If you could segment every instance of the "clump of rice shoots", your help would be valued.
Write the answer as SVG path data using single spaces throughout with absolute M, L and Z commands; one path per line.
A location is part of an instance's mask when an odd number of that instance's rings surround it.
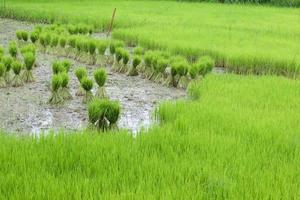
M 137 47 L 135 48 L 134 49 L 133 53 L 134 55 L 143 56 L 144 52 L 144 49 L 141 47 Z
M 24 82 L 28 83 L 29 82 L 33 82 L 34 80 L 32 72 L 32 69 L 34 65 L 35 61 L 35 55 L 30 52 L 28 52 L 24 54 L 24 58 L 25 70 L 23 73 L 23 78 Z
M 167 66 L 168 68 L 169 61 L 166 59 L 162 57 L 157 60 L 156 68 L 155 70 L 157 71 L 157 75 L 154 80 L 155 82 L 159 83 L 163 83 L 165 77 L 165 73 Z
M 52 70 L 53 74 L 58 74 L 64 72 L 66 72 L 66 70 L 62 63 L 60 61 L 56 61 L 54 62 L 53 62 L 52 66 Z
M 122 48 L 117 48 L 115 52 L 115 61 L 113 65 L 113 71 L 119 71 L 120 67 L 121 67 L 120 63 L 123 57 L 123 53 L 124 49 Z
M 77 50 L 75 58 L 76 60 L 80 60 L 80 59 L 82 56 L 82 52 L 84 49 L 84 44 L 85 46 L 84 42 L 85 42 L 83 39 L 79 38 L 76 40 L 76 50 Z
M 4 77 L 7 84 L 9 84 L 11 81 L 11 70 L 13 59 L 11 56 L 6 56 L 2 58 L 2 63 L 4 64 L 5 68 L 5 72 Z
M 110 42 L 109 49 L 110 55 L 107 60 L 107 64 L 112 65 L 114 62 L 114 56 L 116 52 L 117 48 L 124 48 L 125 44 L 124 46 L 124 42 L 117 40 L 113 40 Z
M 7 83 L 6 85 L 5 76 L 6 69 L 4 64 L 0 62 L 0 88 L 2 88 L 6 87 Z
M 27 42 L 29 37 L 28 34 L 28 32 L 24 31 L 22 31 L 22 38 L 24 42 Z
M 45 54 L 47 46 L 46 43 L 46 35 L 45 34 L 41 34 L 39 38 L 39 43 L 42 50 L 42 52 L 44 52 Z
M 60 74 L 61 76 L 62 83 L 61 86 L 61 95 L 63 99 L 68 100 L 72 99 L 72 96 L 70 92 L 69 85 L 69 77 L 67 73 L 68 72 L 64 72 Z
M 63 99 L 59 92 L 62 85 L 62 79 L 61 74 L 56 74 L 52 76 L 51 87 L 51 96 L 48 102 L 51 104 L 56 105 L 54 104 L 59 104 L 63 102 Z
M 51 52 L 54 53 L 56 52 L 55 49 L 58 45 L 59 40 L 59 36 L 55 34 L 53 34 L 51 38 L 50 46 L 51 48 Z
M 108 62 L 106 62 L 107 60 L 105 58 L 105 52 L 107 48 L 107 42 L 105 41 L 98 41 L 96 45 L 97 47 L 98 54 L 96 63 L 102 65 L 104 65 Z
M 20 74 L 21 73 L 22 65 L 19 61 L 13 61 L 11 65 L 12 65 L 12 68 L 15 75 L 14 76 L 11 83 L 13 87 L 18 87 L 23 85 L 24 84 Z
M 129 61 L 130 57 L 129 52 L 124 49 L 122 53 L 122 64 L 123 64 L 119 70 L 120 73 L 126 73 L 128 70 L 127 65 Z
M 22 35 L 22 31 L 21 30 L 17 30 L 16 32 L 16 36 L 19 41 L 22 41 L 23 39 Z
M 9 43 L 8 51 L 9 49 L 9 53 L 12 57 L 16 59 L 17 58 L 18 50 L 16 42 L 12 41 Z
M 96 93 L 95 96 L 99 98 L 107 98 L 107 96 L 106 91 L 104 86 L 107 79 L 107 75 L 105 70 L 102 68 L 98 69 L 94 72 L 94 78 L 97 84 L 98 84 L 98 88 Z
M 76 54 L 76 45 L 77 41 L 76 43 L 77 39 L 76 36 L 71 36 L 69 37 L 68 37 L 67 41 L 68 47 L 66 52 L 68 52 L 67 55 L 70 58 L 75 58 Z
M 59 45 L 60 49 L 59 50 L 59 54 L 66 55 L 65 49 L 67 42 L 67 40 L 65 36 L 61 36 L 59 39 Z
M 86 91 L 85 92 L 83 99 L 83 103 L 89 103 L 94 97 L 92 91 L 91 91 L 93 87 L 93 81 L 87 77 L 86 76 L 81 79 L 81 84 L 82 88 Z
M 61 61 L 61 63 L 64 68 L 66 72 L 69 72 L 72 64 L 69 60 L 65 60 Z
M 89 59 L 89 64 L 94 65 L 96 62 L 96 42 L 93 40 L 89 40 L 88 43 Z
M 144 78 L 147 78 L 151 76 L 152 72 L 152 61 L 154 56 L 154 52 L 152 51 L 148 51 L 145 53 L 144 60 L 145 65 L 143 67 L 139 68 L 139 72 L 143 74 Z
M 25 54 L 29 52 L 33 54 L 34 55 L 36 55 L 36 49 L 35 45 L 31 44 L 30 44 L 23 46 L 21 49 L 21 53 L 24 57 L 24 53 Z
M 41 27 L 43 26 L 37 25 L 34 27 L 34 32 L 41 33 L 43 28 Z
M 188 72 L 190 67 L 187 62 L 186 64 L 184 61 L 184 63 L 178 64 L 177 67 L 177 72 L 179 76 L 178 85 L 177 83 L 178 87 L 186 89 L 188 85 L 190 80 L 189 79 L 187 75 L 188 75 Z
M 111 101 L 107 99 L 94 99 L 88 106 L 88 114 L 89 122 L 92 127 L 97 129 L 99 131 L 105 131 L 108 129 L 112 129 L 117 128 L 117 125 L 116 125 L 120 115 L 120 106 L 119 102 L 113 101 Z
M 137 55 L 135 55 L 133 59 L 132 64 L 127 74 L 129 76 L 137 76 L 138 74 L 137 67 L 141 62 L 141 56 Z
M 32 33 L 31 31 L 30 38 L 31 42 L 35 44 L 38 40 L 39 38 L 39 32 L 35 31 L 33 31 Z
M 85 92 L 81 85 L 81 80 L 85 77 L 87 77 L 87 71 L 85 67 L 78 67 L 75 71 L 75 75 L 77 78 L 79 82 L 79 86 L 80 85 L 76 93 L 76 96 L 82 96 L 86 93 Z
M 204 56 L 200 58 L 196 64 L 198 66 L 199 74 L 203 76 L 204 76 L 210 72 L 211 72 L 215 64 L 215 62 L 211 57 L 207 56 Z

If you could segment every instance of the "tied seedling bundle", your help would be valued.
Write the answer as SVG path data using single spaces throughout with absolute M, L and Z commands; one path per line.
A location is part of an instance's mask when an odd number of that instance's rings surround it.
M 69 58 L 73 58 L 75 59 L 77 54 L 76 47 L 77 41 L 77 37 L 75 36 L 69 36 L 67 40 L 68 49 L 67 47 L 67 53 L 66 53 Z
M 137 55 L 135 55 L 133 59 L 132 64 L 130 68 L 127 73 L 128 76 L 137 76 L 138 74 L 137 67 L 141 62 L 141 56 Z
M 83 99 L 83 103 L 89 103 L 94 97 L 92 91 L 91 91 L 93 87 L 93 81 L 87 77 L 83 77 L 81 81 L 81 86 L 85 91 L 85 93 Z
M 70 92 L 69 85 L 69 77 L 67 73 L 68 72 L 64 72 L 60 74 L 61 78 L 61 85 L 60 92 L 62 99 L 67 100 L 73 99 L 72 98 L 72 96 Z
M 124 47 L 125 46 L 123 41 L 116 40 L 112 40 L 110 43 L 109 48 L 110 55 L 109 56 L 107 59 L 107 64 L 110 65 L 114 64 L 115 60 L 114 57 L 116 52 L 118 48 L 123 49 Z
M 12 65 L 12 68 L 15 75 L 14 76 L 12 80 L 12 83 L 11 83 L 13 87 L 16 87 L 23 86 L 23 84 L 24 84 L 20 74 L 21 73 L 22 65 L 20 62 L 15 60 L 16 61 L 13 61 L 11 65 Z
M 159 83 L 163 83 L 165 79 L 165 73 L 167 68 L 169 64 L 169 60 L 165 58 L 161 57 L 157 60 L 157 62 L 155 70 L 157 75 L 156 76 L 154 79 L 155 82 Z
M 76 93 L 76 96 L 84 96 L 85 92 L 85 91 L 81 85 L 81 82 L 84 77 L 87 77 L 87 71 L 85 67 L 78 67 L 75 71 L 75 75 L 77 78 L 79 82 L 79 86 L 80 85 Z
M 2 63 L 4 64 L 5 68 L 5 72 L 4 77 L 7 84 L 10 84 L 12 79 L 11 76 L 11 71 L 13 59 L 11 56 L 6 56 L 2 58 Z
M 49 100 L 49 103 L 55 105 L 62 103 L 64 99 L 63 98 L 61 94 L 60 93 L 60 89 L 62 85 L 62 79 L 61 74 L 54 74 L 52 78 L 51 85 L 51 96 Z
M 88 42 L 87 40 L 88 46 L 89 60 L 88 58 L 89 62 L 88 63 L 92 65 L 94 65 L 96 62 L 96 51 L 97 47 L 96 45 L 96 41 L 92 39 L 91 38 Z
M 34 44 L 39 40 L 39 36 L 40 32 L 36 31 L 32 31 L 34 32 L 31 32 L 30 37 L 31 42 Z
M 57 34 L 52 34 L 51 39 L 49 52 L 53 54 L 55 54 L 57 51 L 56 50 L 57 45 L 58 47 L 59 37 Z
M 16 42 L 12 41 L 9 43 L 8 49 L 9 53 L 11 56 L 12 57 L 15 59 L 16 59 L 18 54 L 18 50 Z
M 33 82 L 34 80 L 32 72 L 33 65 L 34 67 L 35 59 L 36 59 L 34 54 L 31 52 L 27 52 L 24 54 L 24 58 L 25 70 L 23 73 L 23 78 L 24 82 L 28 83 L 29 82 Z
M 105 56 L 105 53 L 108 45 L 107 41 L 103 40 L 101 40 L 97 42 L 97 48 L 98 54 L 96 63 L 102 65 L 100 66 L 105 66 L 107 62 L 106 62 L 107 60 Z
M 98 88 L 95 96 L 101 99 L 103 98 L 107 98 L 107 96 L 106 91 L 104 86 L 107 79 L 107 75 L 105 70 L 102 68 L 98 69 L 94 72 L 94 78 L 97 84 L 98 84 Z
M 120 70 L 121 66 L 121 61 L 123 57 L 123 51 L 125 51 L 124 48 L 119 47 L 119 49 L 118 47 L 115 51 L 115 60 L 113 66 L 113 72 L 114 70 L 116 72 Z
M 60 37 L 59 40 L 59 51 L 58 49 L 59 54 L 65 56 L 66 54 L 65 48 L 67 43 L 66 35 L 65 37 L 64 35 Z
M 130 57 L 129 52 L 124 49 L 122 53 L 122 64 L 120 69 L 119 70 L 120 73 L 126 73 L 128 70 L 127 65 L 129 61 Z
M 107 99 L 94 99 L 88 106 L 88 112 L 89 122 L 92 127 L 97 129 L 99 131 L 105 131 L 109 129 L 117 129 L 117 122 L 119 118 L 120 114 L 120 110 L 121 110 L 119 102 L 113 101 L 111 101 Z

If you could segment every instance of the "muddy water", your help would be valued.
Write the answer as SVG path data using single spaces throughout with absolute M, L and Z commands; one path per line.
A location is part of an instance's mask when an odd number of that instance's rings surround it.
M 86 105 L 82 104 L 82 98 L 74 96 L 78 86 L 78 82 L 73 74 L 74 68 L 82 64 L 73 61 L 73 67 L 70 72 L 70 90 L 74 98 L 63 105 L 58 107 L 50 106 L 47 102 L 51 93 L 49 88 L 51 76 L 51 63 L 55 60 L 60 58 L 52 55 L 42 54 L 38 54 L 37 62 L 39 66 L 32 71 L 35 78 L 35 83 L 28 83 L 21 87 L 15 88 L 12 87 L 0 89 L 0 128 L 9 132 L 34 133 L 39 133 L 42 131 L 65 129 L 73 130 L 84 129 L 87 124 L 87 112 Z M 125 75 L 111 72 L 107 67 L 109 78 L 106 84 L 107 92 L 111 99 L 120 101 L 122 108 L 121 116 L 119 122 L 119 127 L 131 130 L 135 132 L 144 127 L 148 127 L 151 123 L 151 116 L 157 104 L 162 101 L 183 98 L 186 94 L 184 90 L 164 87 L 160 85 L 138 77 L 129 77 Z M 15 37 L 15 31 L 19 29 L 31 29 L 33 25 L 27 23 L 4 19 L 0 19 L 0 43 L 6 47 L 9 41 Z M 89 75 L 92 79 L 92 73 L 96 66 L 88 66 L 89 71 Z

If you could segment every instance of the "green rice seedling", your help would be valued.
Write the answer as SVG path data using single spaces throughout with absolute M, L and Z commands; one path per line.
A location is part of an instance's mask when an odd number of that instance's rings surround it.
M 22 31 L 21 30 L 17 30 L 16 32 L 16 36 L 19 41 L 23 40 L 22 33 Z
M 182 63 L 177 65 L 177 72 L 179 76 L 179 80 L 177 85 L 181 88 L 182 88 L 186 89 L 190 81 L 187 75 L 188 75 L 188 72 L 190 68 L 189 64 L 188 64 L 184 62 Z
M 4 77 L 7 84 L 10 84 L 11 80 L 11 70 L 13 59 L 11 56 L 4 56 L 2 59 L 2 63 L 4 64 L 6 72 L 5 70 L 5 74 Z
M 88 113 L 89 123 L 99 131 L 104 131 L 108 129 L 117 128 L 116 124 L 120 114 L 120 106 L 118 102 L 107 100 L 109 99 L 101 99 L 103 100 L 98 99 L 94 99 L 88 106 Z
M 63 102 L 63 99 L 60 93 L 60 89 L 62 85 L 62 79 L 61 74 L 55 74 L 52 76 L 51 89 L 51 96 L 48 102 L 51 104 L 55 105 L 59 104 Z
M 158 67 L 157 68 L 158 64 L 158 60 L 162 58 L 163 58 L 160 53 L 160 52 L 155 51 L 152 57 L 150 71 L 149 69 L 149 74 L 147 78 L 150 80 L 156 81 L 155 80 L 156 76 L 159 74 Z
M 0 88 L 2 88 L 6 87 L 7 83 L 6 85 L 5 76 L 6 69 L 4 64 L 0 62 Z
M 152 69 L 151 71 L 152 65 L 152 61 L 154 54 L 154 52 L 152 51 L 147 51 L 144 56 L 144 66 L 143 66 L 139 68 L 138 67 L 138 71 L 142 74 L 143 74 L 143 77 L 146 78 L 149 76 L 150 76 Z
M 25 54 L 29 52 L 33 54 L 35 57 L 36 53 L 36 49 L 35 45 L 31 44 L 29 44 L 24 46 L 23 46 L 20 51 L 21 51 L 21 53 L 24 57 L 24 53 Z
M 38 25 L 35 26 L 33 31 L 39 33 L 41 33 L 43 29 L 42 26 Z
M 86 93 L 85 92 L 81 85 L 81 80 L 85 77 L 87 77 L 87 71 L 85 67 L 80 67 L 76 68 L 75 72 L 75 76 L 76 76 L 79 82 L 79 87 L 76 93 L 76 96 L 82 96 Z
M 157 60 L 156 70 L 155 68 L 156 72 L 157 70 L 157 75 L 154 80 L 154 81 L 159 83 L 163 83 L 165 75 L 165 73 L 169 63 L 169 60 L 166 59 L 162 57 Z
M 61 37 L 60 35 L 59 42 L 59 48 L 60 46 L 59 50 L 59 54 L 63 55 L 64 57 L 66 54 L 66 50 L 65 49 L 67 42 L 66 36 L 62 35 Z
M 99 98 L 107 98 L 107 96 L 106 91 L 104 86 L 107 79 L 107 75 L 105 70 L 102 68 L 97 69 L 94 73 L 94 78 L 97 84 L 98 84 L 98 88 L 96 93 L 95 96 Z
M 116 72 L 120 70 L 121 66 L 121 63 L 120 63 L 123 57 L 123 54 L 124 48 L 118 47 L 115 52 L 115 60 L 113 66 L 113 71 L 117 71 Z
M 144 49 L 141 47 L 138 47 L 134 48 L 133 54 L 136 55 L 143 56 L 144 54 Z
M 58 61 L 54 61 L 56 62 L 53 62 L 52 66 L 52 70 L 53 74 L 58 74 L 64 72 L 66 72 L 66 70 L 62 63 L 63 62 Z
M 89 64 L 90 53 L 89 52 L 89 47 L 90 39 L 86 38 L 83 38 L 82 54 L 81 58 L 80 56 L 80 61 L 85 63 Z
M 45 34 L 45 41 L 46 53 L 48 53 L 47 48 L 48 47 L 50 46 L 52 38 L 52 34 L 48 32 L 48 33 Z
M 84 24 L 78 24 L 78 33 L 81 34 L 85 35 L 89 33 L 89 29 L 88 25 Z
M 22 37 L 23 41 L 27 42 L 29 37 L 28 34 L 28 32 L 26 31 L 22 31 Z
M 107 48 L 107 41 L 101 40 L 96 43 L 97 49 L 98 54 L 96 63 L 102 65 L 102 66 L 106 64 L 107 63 L 107 59 L 106 58 L 108 57 L 105 57 L 105 52 Z
M 72 99 L 72 96 L 70 92 L 69 85 L 69 79 L 70 79 L 68 74 L 66 73 L 68 72 L 64 72 L 60 74 L 62 82 L 60 90 L 62 91 L 60 93 L 63 99 L 68 100 Z
M 24 54 L 24 58 L 25 70 L 22 75 L 23 77 L 24 82 L 28 83 L 29 82 L 33 82 L 34 80 L 32 72 L 32 69 L 34 65 L 35 61 L 35 55 L 30 52 L 28 52 Z
M 81 79 L 81 84 L 82 88 L 86 91 L 85 92 L 83 99 L 83 103 L 89 103 L 94 97 L 92 92 L 91 91 L 93 87 L 93 81 L 86 76 Z
M 137 76 L 138 74 L 137 67 L 141 62 L 141 56 L 137 55 L 135 55 L 133 59 L 132 64 L 130 68 L 127 73 L 128 76 Z
M 199 72 L 200 75 L 204 76 L 208 73 L 211 72 L 215 64 L 215 62 L 211 57 L 207 56 L 204 56 L 202 57 L 198 60 L 196 64 L 198 68 Z
M 64 68 L 66 72 L 69 72 L 72 64 L 69 60 L 65 60 L 61 61 L 61 63 Z
M 39 32 L 35 31 L 33 31 L 32 33 L 31 31 L 30 38 L 31 42 L 35 44 L 38 40 L 39 38 Z
M 75 58 L 76 54 L 76 45 L 77 41 L 76 43 L 77 37 L 75 36 L 69 36 L 67 39 L 68 49 L 67 47 L 66 53 L 67 51 L 66 55 L 70 58 Z
M 18 50 L 16 42 L 12 41 L 9 43 L 8 51 L 9 49 L 9 53 L 13 58 L 17 58 Z
M 46 46 L 47 48 L 46 41 L 46 34 L 42 34 L 39 36 L 39 40 L 40 46 L 42 50 L 42 52 L 44 52 L 45 54 L 46 50 Z
M 128 70 L 127 65 L 129 61 L 130 57 L 129 52 L 124 49 L 122 53 L 122 65 L 120 69 L 119 70 L 120 73 L 126 73 Z
M 52 34 L 50 46 L 51 48 L 51 53 L 53 53 L 58 52 L 54 49 L 58 46 L 59 40 L 59 36 L 56 34 Z
M 71 34 L 77 34 L 78 32 L 78 30 L 75 25 L 71 24 L 70 24 L 68 25 L 67 26 L 67 31 Z
M 82 58 L 82 53 L 84 50 L 85 41 L 81 38 L 77 38 L 76 41 L 76 50 L 77 50 L 75 58 L 76 60 L 80 60 L 81 56 Z
M 195 62 L 194 65 L 193 63 L 189 69 L 189 74 L 192 80 L 193 79 L 197 79 L 199 74 L 199 69 L 197 64 Z
M 20 72 L 21 74 L 22 64 L 18 61 L 13 61 L 11 65 L 12 65 L 12 68 L 15 75 L 14 76 L 12 80 L 12 83 L 11 83 L 13 87 L 18 87 L 23 85 L 24 83 L 21 77 Z
M 123 41 L 116 40 L 112 40 L 110 43 L 109 48 L 110 55 L 107 60 L 107 64 L 110 65 L 114 64 L 114 56 L 116 52 L 117 48 L 124 48 L 124 46 L 125 46 Z
M 96 62 L 96 44 L 95 40 L 92 39 L 88 41 L 88 45 L 89 57 L 89 64 L 90 64 L 94 65 Z

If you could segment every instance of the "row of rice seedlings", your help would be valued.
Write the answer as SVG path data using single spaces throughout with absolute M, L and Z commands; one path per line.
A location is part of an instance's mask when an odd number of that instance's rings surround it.
M 78 24 L 76 25 L 70 24 L 66 26 L 66 30 L 67 28 L 68 33 L 73 35 L 76 34 L 80 34 L 84 35 L 88 34 L 92 34 L 94 29 L 92 26 L 85 24 Z
M 77 67 L 75 71 L 75 75 L 77 78 L 79 83 L 79 87 L 76 93 L 76 96 L 83 96 L 83 103 L 89 103 L 94 97 L 93 93 L 92 92 L 93 84 L 93 80 L 89 78 L 88 79 L 88 74 L 86 68 L 87 67 Z M 104 87 L 107 77 L 106 71 L 102 68 L 98 68 L 98 69 L 94 71 L 94 77 L 95 81 L 98 85 L 98 88 L 96 92 L 95 97 L 100 99 L 107 98 L 108 98 L 106 91 Z
M 108 99 L 94 99 L 88 106 L 88 117 L 90 126 L 100 131 L 105 131 L 109 129 L 117 129 L 117 122 L 119 118 L 121 108 L 119 102 L 115 101 L 112 101 Z
M 27 46 L 25 46 L 21 49 L 22 57 L 23 55 L 22 61 L 24 62 L 19 61 L 22 59 L 18 59 L 18 50 L 17 46 L 15 42 L 10 42 L 9 45 L 8 49 L 9 55 L 4 55 L 4 48 L 0 56 L 1 70 L 2 71 L 1 76 L 1 82 L 0 87 L 6 87 L 10 85 L 14 87 L 16 87 L 23 86 L 25 82 L 26 83 L 33 82 L 34 80 L 32 72 L 32 70 L 35 64 L 36 60 L 35 48 L 31 45 Z M 11 68 L 14 74 L 13 79 L 11 76 Z
M 65 100 L 69 100 L 73 98 L 70 92 L 69 85 L 69 81 L 70 79 L 68 73 L 71 67 L 71 62 L 67 60 L 62 60 L 64 61 L 55 61 L 52 65 L 52 70 L 53 74 L 51 82 L 51 96 L 48 102 L 51 104 L 60 104 L 64 102 Z

